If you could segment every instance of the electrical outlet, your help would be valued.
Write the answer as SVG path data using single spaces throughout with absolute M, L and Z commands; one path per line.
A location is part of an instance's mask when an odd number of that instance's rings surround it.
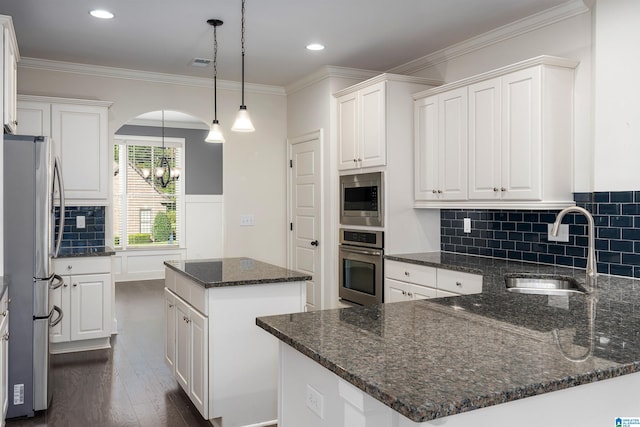
M 463 232 L 466 233 L 471 233 L 471 219 L 469 218 L 464 218 L 463 221 Z
M 317 415 L 322 419 L 324 419 L 323 412 L 323 395 L 321 394 L 311 386 L 307 384 L 306 391 L 306 406 L 309 408 Z
M 560 224 L 558 235 L 554 237 L 551 232 L 553 225 L 554 224 L 548 224 L 548 241 L 553 242 L 551 241 L 560 242 L 568 242 L 569 240 L 569 225 L 567 224 Z
M 255 224 L 255 216 L 252 214 L 245 214 L 240 216 L 240 226 L 254 226 Z
M 76 219 L 76 228 L 80 229 L 84 229 L 86 227 L 85 216 L 77 216 Z

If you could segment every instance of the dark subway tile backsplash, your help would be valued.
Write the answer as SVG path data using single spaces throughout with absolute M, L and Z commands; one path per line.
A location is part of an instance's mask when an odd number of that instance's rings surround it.
M 586 264 L 587 233 L 586 220 L 581 214 L 567 214 L 562 224 L 569 224 L 569 243 L 549 242 L 547 226 L 555 220 L 558 210 L 490 210 L 442 209 L 441 214 L 441 250 L 445 251 L 481 255 L 493 257 L 585 268 Z M 640 278 L 640 191 L 574 193 L 576 204 L 590 211 L 594 217 L 596 229 L 596 254 L 600 273 Z M 463 218 L 471 218 L 472 233 L 463 233 Z
M 105 206 L 67 206 L 66 208 L 64 232 L 63 230 L 62 248 L 79 247 L 100 247 L 105 246 Z M 85 228 L 79 228 L 76 226 L 77 216 L 85 216 Z M 60 215 L 59 208 L 56 207 L 55 214 L 56 221 L 58 223 Z

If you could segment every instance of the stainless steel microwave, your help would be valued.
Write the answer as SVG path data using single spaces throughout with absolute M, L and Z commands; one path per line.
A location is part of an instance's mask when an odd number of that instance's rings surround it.
M 340 223 L 345 225 L 384 226 L 384 181 L 383 172 L 368 173 L 347 175 L 340 176 Z

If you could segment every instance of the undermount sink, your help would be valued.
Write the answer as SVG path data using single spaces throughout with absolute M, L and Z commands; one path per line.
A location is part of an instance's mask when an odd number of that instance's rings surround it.
M 551 275 L 547 276 L 538 274 L 525 274 L 506 274 L 504 277 L 507 291 L 514 293 L 549 295 L 564 295 L 574 293 L 587 294 L 586 290 L 574 277 Z

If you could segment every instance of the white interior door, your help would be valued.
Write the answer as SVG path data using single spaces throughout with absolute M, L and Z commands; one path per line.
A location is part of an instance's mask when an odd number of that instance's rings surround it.
M 322 180 L 320 131 L 290 141 L 291 177 L 290 193 L 291 231 L 291 268 L 297 271 L 309 274 L 313 277 L 307 284 L 307 294 L 306 310 L 322 309 L 322 271 L 321 267 L 323 248 L 324 243 L 319 238 L 321 234 L 321 217 L 322 211 L 321 184 Z

